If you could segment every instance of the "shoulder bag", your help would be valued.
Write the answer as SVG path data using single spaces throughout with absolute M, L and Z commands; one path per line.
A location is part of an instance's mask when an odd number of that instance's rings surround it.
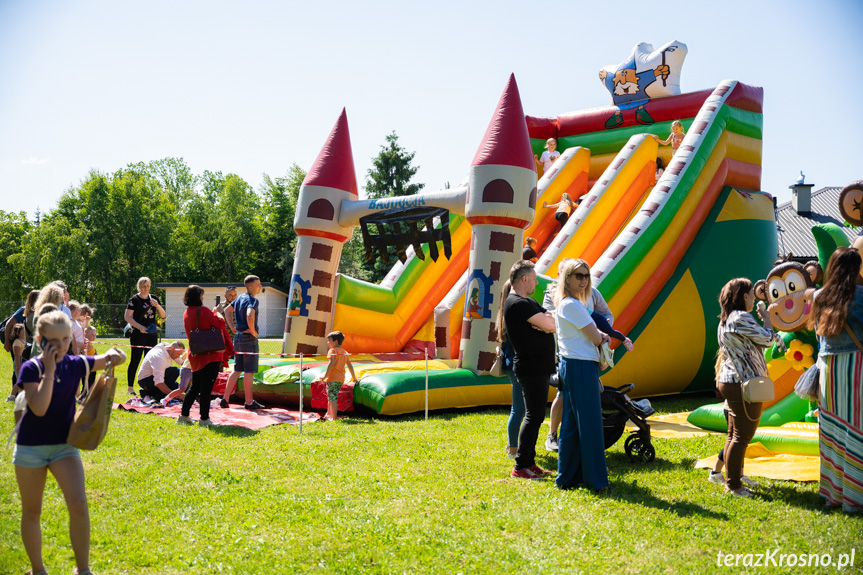
M 490 370 L 490 375 L 497 377 L 503 377 L 505 374 L 504 361 L 505 363 L 503 351 L 499 345 L 496 350 L 496 357 L 494 362 Z
M 774 383 L 771 378 L 763 376 L 757 376 L 745 381 L 741 382 L 741 395 L 743 403 L 744 414 L 749 421 L 758 421 L 748 416 L 746 409 L 746 403 L 753 403 L 771 401 L 775 398 Z M 736 366 L 731 358 L 732 365 L 737 372 Z M 740 377 L 738 372 L 738 378 Z
M 89 392 L 83 403 L 76 413 L 67 438 L 67 443 L 80 449 L 87 450 L 95 450 L 106 435 L 113 405 L 113 399 L 116 388 L 116 379 L 114 375 L 114 367 L 109 361 L 106 365 L 105 369 Z M 85 381 L 89 376 L 89 363 L 85 357 Z
M 189 348 L 192 356 L 203 355 L 217 352 L 221 352 L 225 350 L 225 345 L 221 330 L 218 329 L 214 326 L 204 330 L 199 329 L 199 324 L 201 308 L 198 306 L 195 329 L 189 335 Z

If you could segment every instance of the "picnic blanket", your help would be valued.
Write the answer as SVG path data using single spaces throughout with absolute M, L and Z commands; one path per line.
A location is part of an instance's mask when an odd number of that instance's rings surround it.
M 250 411 L 245 409 L 242 405 L 232 405 L 226 409 L 219 408 L 216 399 L 210 411 L 210 418 L 214 424 L 223 426 L 228 425 L 254 430 L 265 428 L 271 425 L 286 424 L 299 425 L 299 410 L 290 410 L 280 407 L 269 407 L 259 410 Z M 152 413 L 165 417 L 176 419 L 180 416 L 181 406 L 177 405 L 165 407 L 150 407 L 142 405 L 130 405 L 123 403 L 114 405 L 114 409 L 140 413 Z M 303 412 L 303 423 L 310 423 L 320 419 L 321 415 L 314 412 Z M 197 422 L 200 418 L 197 403 L 190 412 L 190 417 Z

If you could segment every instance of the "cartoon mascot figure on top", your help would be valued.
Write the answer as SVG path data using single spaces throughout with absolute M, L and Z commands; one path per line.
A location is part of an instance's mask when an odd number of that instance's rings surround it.
M 633 48 L 628 58 L 619 64 L 606 66 L 599 72 L 599 77 L 611 94 L 614 104 L 618 108 L 605 123 L 605 127 L 610 129 L 619 127 L 624 124 L 623 112 L 635 108 L 635 121 L 639 124 L 646 125 L 653 124 L 654 120 L 645 107 L 649 99 L 680 94 L 680 71 L 688 50 L 687 46 L 681 42 L 673 41 L 654 51 L 652 44 L 640 43 Z

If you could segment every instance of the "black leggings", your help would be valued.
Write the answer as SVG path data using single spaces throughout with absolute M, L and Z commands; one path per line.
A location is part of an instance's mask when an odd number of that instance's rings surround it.
M 127 371 L 128 383 L 128 387 L 133 388 L 137 379 L 136 375 L 142 358 L 149 350 L 142 347 L 133 347 L 136 346 L 144 346 L 150 348 L 155 347 L 158 342 L 158 334 L 143 334 L 136 331 L 129 340 L 132 346 L 129 358 L 129 365 Z
M 198 371 L 193 371 L 191 387 L 187 390 L 180 414 L 188 417 L 192 406 L 197 398 L 199 403 L 200 420 L 208 420 L 213 387 L 222 365 L 222 361 L 215 361 L 207 364 Z
M 518 448 L 516 456 L 516 469 L 521 470 L 535 465 L 535 448 L 540 428 L 544 420 L 548 401 L 548 394 L 550 373 L 546 375 L 532 376 L 516 375 L 522 389 L 526 413 L 519 432 L 518 443 Z
M 562 229 L 568 220 L 569 216 L 566 212 L 557 212 L 554 217 L 559 222 L 560 226 L 561 230 Z

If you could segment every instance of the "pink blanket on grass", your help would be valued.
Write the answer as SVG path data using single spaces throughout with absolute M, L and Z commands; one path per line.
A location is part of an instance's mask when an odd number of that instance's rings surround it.
M 298 425 L 300 421 L 300 414 L 298 410 L 290 410 L 280 407 L 269 407 L 259 410 L 250 411 L 239 405 L 232 404 L 229 408 L 210 407 L 210 418 L 215 425 L 230 425 L 255 430 L 278 424 L 289 424 Z M 126 411 L 141 413 L 154 413 L 161 416 L 175 419 L 179 417 L 181 409 L 179 405 L 155 408 L 143 406 L 133 406 L 125 404 L 114 404 L 114 408 Z M 309 423 L 321 419 L 321 415 L 314 412 L 303 412 L 303 423 Z M 197 422 L 200 418 L 198 407 L 196 402 L 190 413 L 190 417 Z

